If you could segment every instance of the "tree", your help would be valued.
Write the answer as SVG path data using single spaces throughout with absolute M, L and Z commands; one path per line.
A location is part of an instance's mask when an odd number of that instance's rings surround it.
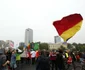
M 46 43 L 41 43 L 39 46 L 40 51 L 41 50 L 45 49 L 48 50 L 48 44 Z
M 74 45 L 76 50 L 77 51 L 84 52 L 85 50 L 85 44 L 77 43 L 79 44 L 76 43 L 71 44 Z
M 66 50 L 66 48 L 61 45 L 60 47 L 62 50 Z
M 73 47 L 69 42 L 67 46 L 68 49 L 72 49 Z

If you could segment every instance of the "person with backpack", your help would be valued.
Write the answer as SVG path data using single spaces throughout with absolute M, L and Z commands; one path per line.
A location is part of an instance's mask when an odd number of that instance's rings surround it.
M 4 50 L 2 49 L 0 49 L 0 70 L 8 70 L 7 65 L 7 64 L 11 63 L 7 60 L 6 62 L 6 55 L 4 55 Z

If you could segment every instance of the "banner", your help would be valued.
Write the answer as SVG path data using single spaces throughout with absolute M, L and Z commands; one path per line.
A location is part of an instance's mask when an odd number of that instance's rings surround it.
M 34 43 L 34 48 L 32 49 L 36 50 L 34 51 L 39 50 L 39 43 Z

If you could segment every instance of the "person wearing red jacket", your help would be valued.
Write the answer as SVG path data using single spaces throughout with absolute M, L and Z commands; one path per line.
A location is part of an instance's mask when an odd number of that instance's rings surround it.
M 69 64 L 73 63 L 72 62 L 72 57 L 69 55 L 67 62 Z

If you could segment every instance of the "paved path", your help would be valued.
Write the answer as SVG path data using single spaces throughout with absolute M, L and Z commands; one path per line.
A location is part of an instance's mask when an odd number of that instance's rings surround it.
M 21 69 L 23 70 L 36 70 L 36 69 L 35 65 L 28 65 L 24 66 L 25 67 Z
M 36 65 L 32 65 L 24 64 L 20 66 L 17 70 L 36 70 Z M 78 66 L 81 64 L 77 63 L 75 64 Z M 77 68 L 77 70 L 82 70 L 78 68 Z M 69 70 L 74 70 L 70 68 Z
M 24 64 L 22 65 L 15 70 L 36 70 L 36 65 L 32 65 Z

